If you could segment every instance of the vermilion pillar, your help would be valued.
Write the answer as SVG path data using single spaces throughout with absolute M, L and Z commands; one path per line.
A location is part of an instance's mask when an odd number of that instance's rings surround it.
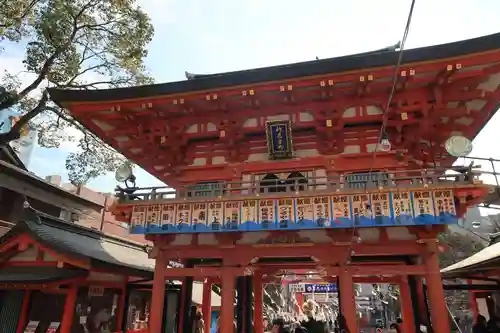
M 445 301 L 445 296 L 441 277 L 436 244 L 431 244 L 434 245 L 426 256 L 424 256 L 424 260 L 426 269 L 426 275 L 427 293 L 431 318 L 432 326 L 435 333 L 450 333 L 450 324 L 448 312 Z
M 204 332 L 210 332 L 212 318 L 211 317 L 211 303 L 212 281 L 209 277 L 204 282 L 203 287 L 203 291 L 202 310 L 204 322 Z
M 17 333 L 21 333 L 25 330 L 24 329 L 28 322 L 29 308 L 31 295 L 31 291 L 26 289 L 19 318 L 18 322 L 18 326 L 16 332 Z
M 423 278 L 421 277 L 416 277 L 416 293 L 418 297 L 417 301 L 418 303 L 420 315 L 420 321 L 425 324 L 424 325 L 428 326 L 429 322 L 428 313 L 426 305 L 424 292 L 423 285 Z
M 297 302 L 297 306 L 296 310 L 298 314 L 302 313 L 302 307 L 304 303 L 304 297 L 303 293 L 299 293 L 301 292 L 297 293 L 296 292 L 295 297 Z
M 234 304 L 235 276 L 231 270 L 223 267 L 222 271 L 221 282 L 222 282 L 221 301 L 220 329 L 221 333 L 232 333 L 234 330 Z
M 64 308 L 63 315 L 60 327 L 60 333 L 70 333 L 75 311 L 76 302 L 78 291 L 78 286 L 72 286 L 69 290 L 68 294 L 67 294 L 65 303 Z
M 117 326 L 116 330 L 121 332 L 124 322 L 124 316 L 126 313 L 126 308 L 125 310 L 128 295 L 127 294 L 127 284 L 126 282 L 122 288 L 122 292 L 120 296 L 120 299 L 118 309 L 117 319 L 116 324 L 117 322 Z
M 408 279 L 405 275 L 399 285 L 400 291 L 400 299 L 403 317 L 403 333 L 415 333 L 415 321 L 412 302 L 410 289 L 408 283 Z
M 256 272 L 253 278 L 254 284 L 253 282 L 254 304 L 254 325 L 255 333 L 264 333 L 263 320 L 263 290 L 262 275 L 260 272 Z
M 478 317 L 479 313 L 477 301 L 475 294 L 476 293 L 472 290 L 469 290 L 468 292 L 470 304 L 470 307 L 473 314 L 473 318 L 475 319 Z M 468 278 L 467 283 L 470 285 L 472 285 L 472 280 Z
M 150 311 L 149 322 L 149 333 L 160 333 L 162 328 L 162 323 L 164 306 L 165 298 L 165 275 L 166 265 L 160 254 L 156 259 L 154 277 L 152 291 L 152 295 Z
M 339 271 L 339 284 L 340 294 L 342 295 L 340 299 L 342 312 L 347 324 L 349 332 L 356 332 L 358 331 L 357 327 L 356 308 L 354 291 L 352 275 L 351 274 L 346 267 L 341 267 Z

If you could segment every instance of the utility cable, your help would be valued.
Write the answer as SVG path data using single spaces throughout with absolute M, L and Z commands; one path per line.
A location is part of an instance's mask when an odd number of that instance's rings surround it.
M 375 149 L 372 154 L 372 159 L 370 167 L 368 174 L 368 178 L 365 183 L 365 192 L 366 190 L 366 186 L 371 180 L 371 176 L 375 163 L 380 142 L 381 142 L 382 138 L 387 138 L 387 133 L 385 132 L 386 126 L 386 122 L 385 117 L 390 107 L 396 88 L 399 75 L 399 71 L 402 61 L 404 50 L 405 45 L 409 32 L 414 9 L 416 0 L 412 0 L 405 28 L 402 39 L 400 44 L 400 48 L 398 58 L 396 63 L 393 77 L 392 86 L 389 94 L 388 99 L 382 114 L 382 124 L 379 133 Z M 348 250 L 350 258 L 352 254 L 356 229 L 356 224 L 354 220 L 351 241 L 351 245 Z
M 393 77 L 392 86 L 388 98 L 387 103 L 382 114 L 382 124 L 379 133 L 378 138 L 375 149 L 372 154 L 372 159 L 371 166 L 369 172 L 369 177 L 373 169 L 380 143 L 382 139 L 387 133 L 385 132 L 386 126 L 386 122 L 385 117 L 390 107 L 396 88 L 399 75 L 399 71 L 402 61 L 404 50 L 405 45 L 409 32 L 415 4 L 416 0 L 412 0 L 404 32 L 400 46 L 399 54 L 394 73 Z

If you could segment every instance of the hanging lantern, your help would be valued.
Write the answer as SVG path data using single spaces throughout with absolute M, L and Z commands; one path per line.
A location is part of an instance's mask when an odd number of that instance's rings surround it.
M 453 136 L 447 139 L 445 143 L 445 148 L 448 153 L 452 156 L 457 157 L 463 157 L 467 156 L 472 152 L 473 146 L 471 141 L 467 138 L 463 136 L 459 135 L 457 136 Z
M 382 152 L 387 152 L 391 150 L 391 144 L 388 138 L 388 136 L 386 132 L 385 131 L 382 133 L 381 140 L 378 144 L 378 150 Z

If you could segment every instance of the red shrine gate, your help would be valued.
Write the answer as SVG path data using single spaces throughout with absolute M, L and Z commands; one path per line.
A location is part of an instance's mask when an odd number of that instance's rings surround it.
M 175 188 L 176 192 L 163 188 L 137 189 L 130 170 L 122 169 L 120 176 L 128 185 L 116 194 L 121 198 L 114 214 L 130 224 L 132 233 L 141 233 L 154 242 L 153 256 L 156 260 L 149 331 L 155 333 L 161 332 L 165 280 L 183 280 L 182 303 L 179 316 L 179 333 L 190 331 L 189 301 L 193 280 L 206 281 L 207 296 L 211 283 L 221 287 L 222 299 L 220 323 L 222 333 L 233 332 L 235 288 L 238 292 L 236 311 L 238 332 L 249 332 L 252 325 L 257 333 L 262 333 L 262 282 L 274 280 L 282 271 L 306 269 L 328 281 L 338 280 L 341 297 L 341 311 L 351 332 L 357 331 L 353 281 L 377 282 L 385 280 L 401 284 L 405 329 L 411 333 L 422 323 L 422 278 L 426 281 L 433 330 L 438 333 L 449 333 L 449 326 L 437 256 L 437 235 L 464 214 L 468 207 L 479 203 L 488 191 L 469 167 L 451 175 L 447 173 L 455 159 L 446 152 L 457 148 L 455 143 L 473 138 L 495 112 L 499 101 L 500 65 L 500 34 L 465 41 L 405 51 L 404 62 L 395 73 L 394 67 L 399 52 L 380 51 L 345 57 L 214 75 L 188 75 L 188 81 L 120 89 L 93 91 L 51 90 L 51 98 L 69 111 L 83 124 L 131 160 Z M 393 75 L 397 75 L 395 93 L 390 105 L 386 105 Z M 209 325 L 209 300 L 203 301 L 204 324 Z M 169 259 L 183 262 L 184 268 L 166 268 Z M 444 142 L 451 142 L 453 147 L 445 147 Z

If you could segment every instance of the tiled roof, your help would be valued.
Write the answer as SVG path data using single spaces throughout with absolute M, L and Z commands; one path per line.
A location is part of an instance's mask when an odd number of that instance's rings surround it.
M 496 243 L 491 245 L 469 257 L 459 262 L 449 266 L 441 270 L 441 274 L 445 277 L 456 277 L 469 275 L 478 274 L 482 271 L 494 270 L 500 267 L 500 243 Z
M 396 63 L 400 52 L 389 48 L 383 50 L 325 59 L 261 68 L 208 75 L 195 75 L 188 80 L 176 82 L 123 88 L 94 90 L 77 90 L 50 88 L 49 90 L 51 99 L 60 105 L 68 102 L 89 101 L 102 101 L 155 97 L 156 96 L 225 88 L 234 86 L 286 80 L 318 75 L 351 71 L 369 68 L 392 66 Z M 500 33 L 471 39 L 445 44 L 405 50 L 402 61 L 403 64 L 431 61 L 462 56 L 470 54 L 490 51 L 498 49 L 500 44 Z
M 77 258 L 87 258 L 91 259 L 93 265 L 110 265 L 134 270 L 137 274 L 142 275 L 151 276 L 154 269 L 154 260 L 148 257 L 147 248 L 145 245 L 105 234 L 98 231 L 48 216 L 48 215 L 28 211 L 23 221 L 19 222 L 5 235 L 0 239 L 0 243 L 8 239 L 14 234 L 27 233 L 37 241 L 59 252 L 68 254 Z

